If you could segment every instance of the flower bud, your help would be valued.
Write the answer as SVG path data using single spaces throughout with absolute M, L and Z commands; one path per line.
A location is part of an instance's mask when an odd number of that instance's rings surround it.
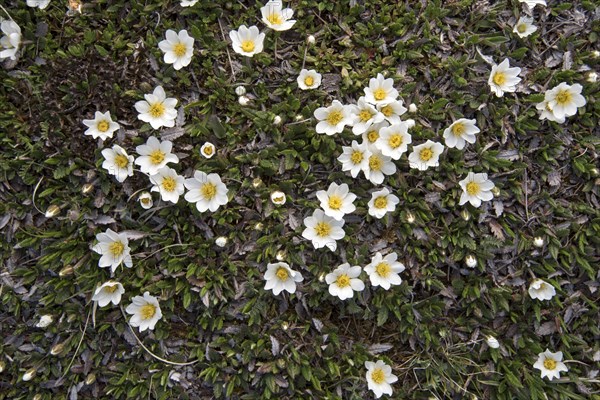
M 471 217 L 471 216 L 468 210 L 464 209 L 461 212 L 461 216 L 465 221 L 469 221 Z
M 543 237 L 539 236 L 535 237 L 533 242 L 534 246 L 540 248 L 544 246 L 544 242 L 545 242 Z
M 41 316 L 40 320 L 35 326 L 39 328 L 44 328 L 48 326 L 53 322 L 53 318 L 52 315 L 45 315 Z
M 227 237 L 221 236 L 215 240 L 215 244 L 220 247 L 225 247 L 228 241 Z
M 286 252 L 282 250 L 279 250 L 276 254 L 276 256 L 275 256 L 278 261 L 282 261 L 284 260 L 286 256 Z
M 0 360 L 0 373 L 1 373 L 5 370 L 6 366 L 6 364 L 4 360 Z
M 278 115 L 277 114 L 274 118 L 273 123 L 275 125 L 280 125 L 282 121 L 282 118 Z
M 240 105 L 245 106 L 250 102 L 250 99 L 246 96 L 239 96 L 238 101 Z
M 87 183 L 82 186 L 82 192 L 83 194 L 87 194 L 93 190 L 94 186 L 94 185 L 90 183 Z
M 486 341 L 487 345 L 491 348 L 496 349 L 500 347 L 499 341 L 494 337 L 492 336 L 487 336 Z
M 32 379 L 35 375 L 37 371 L 36 368 L 30 368 L 30 369 L 26 371 L 23 375 L 22 380 L 24 381 L 28 381 Z
M 255 230 L 260 231 L 263 229 L 264 225 L 260 222 L 259 222 L 255 224 L 254 227 Z
M 413 103 L 412 102 L 409 106 L 409 112 L 411 113 L 415 113 L 417 110 L 417 106 Z
M 408 120 L 404 121 L 408 129 L 413 128 L 415 125 L 416 124 L 414 119 L 406 119 Z
M 593 58 L 597 58 L 600 57 L 600 51 L 596 50 L 593 50 L 591 54 Z
M 415 216 L 411 212 L 407 212 L 406 216 L 406 220 L 407 222 L 413 224 L 415 220 Z
M 491 190 L 491 191 L 494 196 L 494 197 L 498 197 L 500 194 L 500 189 L 496 186 L 494 186 Z
M 243 86 L 239 86 L 235 88 L 235 93 L 239 96 L 244 96 L 246 93 L 246 88 Z
M 96 380 L 96 375 L 93 373 L 91 373 L 86 377 L 85 382 L 86 385 L 90 385 L 94 383 Z
M 64 267 L 59 271 L 59 277 L 64 277 L 73 274 L 74 270 L 73 266 L 68 265 Z
M 313 35 L 309 35 L 307 38 L 307 43 L 312 44 L 314 44 L 316 41 L 315 37 Z
M 475 268 L 477 265 L 477 259 L 472 255 L 468 255 L 465 259 L 465 264 L 470 268 Z
M 59 343 L 55 345 L 51 348 L 50 354 L 54 356 L 59 354 L 63 351 L 65 346 L 64 341 L 63 343 Z
M 589 72 L 587 77 L 587 81 L 591 83 L 595 83 L 597 80 L 598 74 L 594 71 L 590 72 Z
M 45 217 L 47 218 L 51 218 L 57 215 L 60 211 L 60 207 L 59 207 L 56 205 L 50 205 L 46 211 L 45 213 Z

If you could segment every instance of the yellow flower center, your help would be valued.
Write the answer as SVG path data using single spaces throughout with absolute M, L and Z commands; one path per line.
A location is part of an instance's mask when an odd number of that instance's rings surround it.
M 364 158 L 363 152 L 355 150 L 351 153 L 350 160 L 353 162 L 351 163 L 357 164 L 361 163 Z
M 205 147 L 203 151 L 205 155 L 209 156 L 213 154 L 213 150 L 212 146 L 209 146 Z
M 373 115 L 371 111 L 367 109 L 362 109 L 359 114 L 359 118 L 361 122 L 365 122 L 369 121 L 372 117 Z
M 148 303 L 146 304 L 140 308 L 140 314 L 143 320 L 151 319 L 156 313 L 156 306 Z
M 305 85 L 310 87 L 311 86 L 314 84 L 314 78 L 311 76 L 306 76 L 304 80 L 304 83 Z
M 390 117 L 394 113 L 393 109 L 391 105 L 385 105 L 381 110 L 381 111 L 386 117 Z
M 276 275 L 278 279 L 282 281 L 286 281 L 288 279 L 289 275 L 288 270 L 282 267 L 279 267 L 276 272 Z
M 526 24 L 522 23 L 517 26 L 517 30 L 519 33 L 523 33 L 525 32 L 527 28 Z
M 150 108 L 148 112 L 153 118 L 158 118 L 164 115 L 165 111 L 165 106 L 161 103 L 155 103 L 150 106 Z
M 160 150 L 153 150 L 149 155 L 151 163 L 156 165 L 160 164 L 164 161 L 165 157 L 165 153 Z
M 369 168 L 373 171 L 380 171 L 382 167 L 383 162 L 380 157 L 379 157 L 376 155 L 371 155 L 369 158 Z
M 175 55 L 179 58 L 184 56 L 186 54 L 187 50 L 187 48 L 185 44 L 180 42 L 180 43 L 175 44 L 173 47 L 173 51 Z
M 129 165 L 129 161 L 127 157 L 126 156 L 121 154 L 117 154 L 115 157 L 114 161 L 118 168 L 124 168 L 128 166 Z
M 112 286 L 105 286 L 103 290 L 106 292 L 111 293 L 111 294 L 115 292 L 118 288 L 118 285 L 114 285 Z
M 501 86 L 505 84 L 506 82 L 506 74 L 503 72 L 497 72 L 494 74 L 493 81 L 496 85 Z
M 172 177 L 168 176 L 163 179 L 162 184 L 163 189 L 168 192 L 173 192 L 176 188 L 177 184 L 176 180 Z
M 466 130 L 465 124 L 461 122 L 458 122 L 454 124 L 451 129 L 452 133 L 456 136 L 460 136 L 464 134 Z
M 330 112 L 326 119 L 326 120 L 329 124 L 334 126 L 341 122 L 343 118 L 343 116 L 342 112 L 338 110 L 335 110 Z
M 550 358 L 545 358 L 544 362 L 543 363 L 544 367 L 549 370 L 553 370 L 556 368 L 557 364 L 558 363 L 554 360 Z
M 339 196 L 333 195 L 329 197 L 329 199 L 328 204 L 330 208 L 334 210 L 338 210 L 341 208 L 342 204 L 342 200 Z
M 106 132 L 109 128 L 110 125 L 108 121 L 104 120 L 102 120 L 97 123 L 97 130 L 101 132 Z
M 391 267 L 388 263 L 384 262 L 380 262 L 375 268 L 376 273 L 380 276 L 384 278 L 386 278 L 390 275 L 391 271 Z
M 382 384 L 385 380 L 385 374 L 383 370 L 379 368 L 376 368 L 371 374 L 371 379 L 377 384 Z
M 110 253 L 115 257 L 118 257 L 122 255 L 124 251 L 125 247 L 123 243 L 119 241 L 117 241 L 110 244 L 109 249 Z
M 267 16 L 267 20 L 272 24 L 275 25 L 279 25 L 283 23 L 284 21 L 281 15 L 277 13 L 273 13 Z
M 433 156 L 433 151 L 429 148 L 425 148 L 421 150 L 419 154 L 421 160 L 425 161 L 429 161 Z
M 277 196 L 272 199 L 274 203 L 279 203 L 283 202 L 284 198 L 283 196 Z
M 317 236 L 322 237 L 326 237 L 330 235 L 331 231 L 332 230 L 331 225 L 325 222 L 318 222 L 314 228 L 317 235 Z
M 144 198 L 140 199 L 141 203 L 143 203 L 145 205 L 149 204 L 151 200 L 150 198 Z
M 394 134 L 389 137 L 388 142 L 389 146 L 393 149 L 395 149 L 401 146 L 403 142 L 403 137 L 399 134 Z
M 373 95 L 375 99 L 375 100 L 380 101 L 386 98 L 387 94 L 385 90 L 383 88 L 379 88 L 374 91 L 373 90 Z
M 379 209 L 381 209 L 386 208 L 388 203 L 387 196 L 380 196 L 376 198 L 374 202 L 374 206 Z
M 469 195 L 473 196 L 480 192 L 480 186 L 478 183 L 471 181 L 473 182 L 469 182 L 466 186 L 466 190 Z
M 254 51 L 255 47 L 255 44 L 253 40 L 245 40 L 241 42 L 241 47 L 244 52 L 250 52 Z
M 557 103 L 558 104 L 562 106 L 569 104 L 572 100 L 572 94 L 567 90 L 559 90 L 555 98 Z
M 367 141 L 368 139 L 369 143 L 373 143 L 379 138 L 379 134 L 378 131 L 374 130 L 372 130 L 367 133 Z
M 217 190 L 216 185 L 212 183 L 208 182 L 203 185 L 201 189 L 201 192 L 203 196 L 206 200 L 211 200 L 216 196 Z
M 341 275 L 336 278 L 336 283 L 338 287 L 343 288 L 344 288 L 350 285 L 350 279 L 348 275 L 344 274 Z

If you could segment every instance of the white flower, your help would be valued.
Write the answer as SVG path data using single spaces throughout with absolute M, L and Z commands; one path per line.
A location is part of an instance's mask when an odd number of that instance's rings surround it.
M 163 201 L 169 201 L 173 203 L 177 203 L 180 197 L 184 192 L 184 177 L 177 174 L 175 170 L 169 167 L 160 168 L 157 173 L 150 176 L 150 182 L 154 185 L 151 189 L 152 192 L 159 192 Z
M 157 297 L 155 297 L 150 295 L 147 290 L 142 296 L 136 296 L 132 299 L 132 303 L 124 310 L 131 315 L 130 323 L 132 327 L 139 327 L 139 331 L 141 332 L 147 329 L 153 330 L 157 322 L 162 318 L 162 314 Z
M 381 151 L 374 146 L 370 146 L 369 150 L 371 154 L 368 159 L 368 162 L 363 171 L 367 179 L 374 184 L 378 185 L 382 183 L 385 175 L 391 175 L 395 173 L 397 169 L 391 158 L 382 154 Z
M 300 272 L 291 269 L 287 263 L 283 262 L 276 263 L 267 263 L 267 269 L 264 275 L 264 279 L 266 280 L 265 290 L 272 290 L 274 295 L 278 295 L 284 290 L 290 293 L 295 293 L 296 289 L 296 283 L 304 281 Z
M 562 352 L 551 353 L 547 348 L 544 353 L 539 353 L 537 361 L 534 363 L 533 367 L 541 371 L 541 378 L 547 377 L 549 380 L 553 380 L 555 378 L 560 379 L 560 372 L 567 372 L 568 370 L 567 366 L 562 362 L 563 356 Z
M 164 126 L 167 127 L 174 127 L 177 114 L 175 107 L 177 104 L 177 99 L 173 98 L 167 98 L 164 90 L 161 86 L 157 86 L 154 90 L 152 94 L 145 94 L 144 96 L 145 100 L 142 100 L 135 103 L 135 108 L 139 114 L 137 118 L 150 124 L 154 130 Z
M 342 146 L 343 152 L 337 159 L 342 163 L 342 171 L 350 171 L 352 177 L 356 178 L 360 171 L 368 168 L 369 158 L 371 154 L 367 144 L 363 142 L 360 146 L 357 141 L 353 140 L 350 146 Z
M 399 124 L 401 121 L 400 116 L 407 112 L 407 109 L 403 106 L 403 102 L 400 100 L 396 100 L 384 105 L 381 104 L 377 105 L 377 110 L 383 114 L 385 119 L 391 124 Z
M 380 112 L 372 105 L 366 102 L 364 97 L 360 97 L 356 105 L 349 105 L 348 108 L 353 120 L 352 123 L 353 127 L 352 132 L 356 135 L 361 135 L 367 131 L 374 124 L 381 123 L 384 119 L 384 115 Z
M 368 204 L 369 209 L 368 211 L 369 215 L 373 216 L 376 218 L 382 218 L 386 213 L 395 211 L 396 206 L 399 202 L 399 198 L 391 193 L 387 188 L 383 188 L 382 190 L 372 193 L 372 197 Z
M 286 194 L 280 191 L 273 191 L 270 195 L 270 199 L 273 204 L 278 205 L 284 205 L 286 202 Z
M 321 84 L 322 79 L 322 75 L 313 69 L 309 70 L 303 68 L 297 78 L 297 82 L 300 89 L 305 90 L 313 89 L 318 88 Z
M 351 266 L 347 263 L 344 263 L 336 268 L 334 271 L 326 275 L 325 278 L 326 283 L 329 284 L 329 292 L 332 296 L 336 296 L 343 300 L 353 297 L 354 291 L 360 291 L 364 290 L 365 286 L 362 280 L 358 279 L 358 278 L 362 271 L 360 266 Z
M 27 6 L 32 7 L 37 7 L 40 9 L 44 9 L 49 5 L 50 1 L 51 0 L 27 0 Z
M 500 346 L 499 342 L 495 337 L 491 336 L 487 336 L 486 338 L 486 342 L 489 347 L 495 349 L 499 348 Z
M 149 209 L 153 206 L 153 202 L 152 195 L 148 192 L 143 192 L 139 195 L 138 199 L 141 205 L 144 209 Z
M 164 167 L 169 163 L 178 163 L 179 159 L 176 155 L 171 153 L 172 147 L 172 142 L 167 140 L 160 142 L 156 137 L 152 136 L 147 139 L 146 144 L 137 146 L 136 151 L 140 156 L 135 160 L 135 164 L 140 166 L 141 172 L 151 175 L 157 174 L 158 170 Z
M 468 119 L 462 118 L 457 120 L 444 130 L 443 135 L 447 147 L 461 150 L 465 147 L 466 143 L 475 143 L 476 139 L 475 135 L 481 131 L 476 125 L 476 119 Z
M 94 119 L 90 120 L 83 120 L 82 123 L 89 128 L 83 133 L 86 135 L 90 135 L 95 139 L 99 138 L 103 140 L 113 137 L 113 133 L 120 128 L 118 123 L 112 121 L 111 117 L 110 112 L 103 113 L 96 110 L 95 114 Z
M 315 37 L 313 35 L 309 35 L 307 38 L 307 43 L 312 44 L 314 44 L 316 41 Z
M 372 258 L 370 263 L 363 269 L 368 273 L 372 286 L 380 286 L 386 290 L 387 290 L 393 285 L 399 285 L 402 281 L 399 275 L 399 273 L 405 270 L 405 266 L 401 263 L 396 261 L 398 255 L 394 252 L 383 257 L 381 253 L 377 252 Z
M 552 108 L 551 110 L 549 103 L 545 100 L 540 103 L 536 104 L 536 109 L 540 111 L 540 114 L 539 119 L 541 120 L 545 120 L 545 119 L 562 124 L 563 123 L 564 123 L 566 118 L 567 117 L 563 116 L 559 118 L 554 114 Z
M 195 5 L 198 1 L 199 0 L 181 0 L 180 5 L 183 7 L 190 7 Z
M 327 216 L 322 210 L 318 209 L 314 211 L 313 215 L 305 218 L 303 223 L 306 227 L 302 234 L 303 237 L 311 241 L 316 250 L 317 249 L 327 246 L 331 251 L 335 251 L 337 248 L 336 240 L 344 239 L 345 233 L 343 229 L 344 220 L 337 221 L 334 218 Z
M 230 40 L 231 38 L 233 48 L 236 53 L 249 57 L 250 57 L 263 51 L 263 42 L 265 37 L 265 33 L 259 33 L 258 27 L 252 26 L 249 28 L 242 24 L 237 31 L 233 30 L 229 32 Z
M 19 46 L 21 42 L 21 30 L 17 23 L 11 20 L 5 20 L 0 23 L 0 29 L 5 35 L 0 38 L 0 60 L 7 58 L 9 58 L 12 60 L 16 60 L 16 54 L 18 50 Z
M 354 212 L 356 208 L 353 203 L 357 196 L 354 194 L 349 192 L 349 187 L 346 183 L 339 185 L 332 182 L 327 191 L 321 190 L 316 193 L 316 196 L 321 203 L 320 204 L 326 215 L 338 220 L 343 219 L 344 215 Z
M 495 186 L 493 182 L 489 180 L 486 173 L 477 173 L 469 172 L 466 178 L 460 181 L 459 184 L 463 190 L 459 203 L 459 205 L 462 205 L 469 201 L 474 207 L 479 207 L 483 201 L 490 201 L 493 197 L 492 190 Z
M 323 107 L 317 108 L 314 112 L 314 116 L 319 121 L 316 127 L 316 133 L 324 133 L 328 135 L 333 135 L 336 133 L 341 133 L 346 125 L 352 125 L 353 121 L 352 115 L 350 114 L 348 106 L 345 106 L 337 100 L 333 100 L 332 104 L 328 107 Z
M 193 178 L 185 179 L 185 186 L 189 191 L 185 194 L 185 198 L 188 202 L 195 203 L 199 212 L 204 212 L 208 210 L 212 212 L 216 211 L 221 205 L 227 204 L 228 200 L 227 194 L 228 190 L 218 174 L 214 173 L 209 174 L 196 170 Z
M 296 20 L 291 20 L 294 11 L 290 8 L 282 9 L 282 2 L 279 0 L 270 0 L 260 9 L 262 16 L 262 22 L 270 28 L 276 31 L 283 31 L 288 30 L 295 24 Z
M 550 90 L 546 91 L 545 96 L 545 101 L 547 102 L 547 106 L 551 109 L 554 116 L 559 119 L 575 115 L 578 107 L 583 107 L 586 103 L 585 98 L 581 95 L 582 87 L 580 84 L 569 85 L 563 82 L 557 86 Z
M 430 166 L 435 167 L 439 165 L 438 161 L 440 156 L 443 151 L 444 147 L 442 144 L 428 140 L 421 145 L 413 146 L 413 150 L 408 158 L 410 167 L 422 170 L 427 170 Z
M 541 5 L 546 6 L 546 0 L 518 0 L 521 2 L 519 3 L 524 3 L 531 9 L 532 9 L 536 6 L 534 5 Z
M 227 238 L 223 236 L 220 236 L 216 238 L 215 243 L 217 246 L 222 248 L 225 247 L 228 241 L 228 239 Z
M 394 160 L 399 160 L 403 154 L 407 151 L 408 144 L 412 143 L 412 138 L 408 131 L 407 123 L 401 122 L 380 129 L 378 138 L 375 142 L 375 147 L 380 150 L 383 155 L 390 157 Z
M 128 239 L 125 233 L 118 233 L 108 228 L 106 232 L 97 234 L 96 238 L 99 242 L 91 248 L 95 252 L 102 255 L 99 261 L 99 268 L 111 267 L 111 272 L 114 273 L 117 267 L 122 263 L 124 263 L 126 267 L 131 268 L 133 265 L 128 244 Z
M 536 236 L 533 242 L 534 246 L 540 248 L 544 246 L 544 238 L 540 236 Z
M 42 315 L 39 321 L 35 326 L 39 328 L 45 328 L 50 325 L 53 321 L 53 319 L 52 315 Z
M 159 48 L 164 52 L 164 62 L 168 64 L 173 64 L 174 69 L 178 70 L 190 64 L 194 49 L 194 38 L 190 37 L 186 30 L 182 30 L 177 33 L 173 30 L 170 29 L 166 31 L 166 39 L 158 43 Z
M 399 379 L 394 375 L 392 373 L 391 367 L 380 360 L 375 363 L 368 361 L 365 362 L 365 368 L 367 368 L 366 378 L 367 380 L 369 390 L 373 391 L 376 398 L 380 398 L 383 394 L 392 395 L 393 391 L 390 384 L 395 382 Z
M 374 146 L 376 142 L 379 138 L 381 129 L 389 126 L 389 122 L 383 121 L 383 122 L 371 125 L 367 131 L 362 134 L 363 142 L 364 142 L 371 146 Z
M 246 93 L 246 88 L 243 86 L 239 86 L 235 88 L 235 91 L 236 95 L 240 96 L 244 96 Z
M 594 71 L 590 71 L 592 72 L 589 72 L 586 79 L 588 83 L 593 83 L 597 82 L 598 74 Z
M 369 87 L 364 89 L 366 101 L 374 105 L 383 105 L 388 104 L 396 100 L 399 94 L 397 90 L 394 87 L 394 83 L 392 78 L 385 79 L 381 73 L 378 73 L 377 78 L 371 78 L 369 82 Z
M 123 285 L 121 283 L 114 281 L 107 281 L 101 285 L 96 288 L 93 296 L 92 301 L 98 301 L 98 306 L 103 307 L 107 305 L 112 302 L 114 305 L 118 305 L 120 302 L 122 294 L 125 292 Z
M 239 96 L 238 101 L 239 104 L 243 106 L 245 106 L 249 104 L 251 99 L 246 96 L 242 95 L 243 96 Z
M 113 145 L 112 149 L 104 149 L 101 153 L 105 159 L 102 164 L 102 168 L 106 169 L 110 175 L 114 175 L 118 182 L 122 182 L 129 176 L 133 176 L 133 166 L 134 158 L 133 156 L 129 156 L 123 148 L 117 145 Z
M 528 291 L 529 294 L 532 299 L 545 300 L 550 300 L 555 296 L 556 292 L 555 288 L 550 284 L 540 279 L 535 279 L 530 285 Z
M 498 65 L 494 64 L 488 80 L 491 91 L 495 93 L 497 97 L 503 97 L 505 92 L 516 92 L 516 85 L 522 80 L 518 76 L 521 71 L 520 67 L 509 68 L 509 59 L 505 59 L 502 63 Z
M 519 37 L 523 38 L 528 36 L 535 32 L 537 28 L 533 23 L 533 18 L 529 17 L 520 17 L 513 29 L 513 32 L 517 34 Z
M 205 142 L 203 146 L 201 147 L 200 152 L 201 155 L 208 159 L 212 158 L 215 154 L 216 153 L 216 149 L 214 145 L 213 144 L 209 142 Z
M 477 265 L 477 259 L 472 255 L 468 255 L 465 259 L 465 263 L 467 267 L 471 268 L 475 268 Z

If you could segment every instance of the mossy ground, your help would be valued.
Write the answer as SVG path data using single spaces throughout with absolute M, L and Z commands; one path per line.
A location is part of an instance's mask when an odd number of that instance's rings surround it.
M 399 377 L 393 398 L 572 399 L 599 398 L 598 371 L 600 328 L 598 268 L 600 259 L 598 84 L 586 82 L 586 67 L 598 70 L 598 5 L 593 1 L 553 2 L 532 12 L 539 32 L 522 40 L 511 31 L 524 6 L 515 1 L 351 1 L 290 1 L 298 21 L 290 32 L 268 32 L 264 52 L 248 60 L 232 52 L 226 33 L 242 24 L 260 26 L 259 3 L 244 1 L 204 1 L 184 10 L 177 1 L 96 0 L 85 4 L 81 15 L 65 16 L 66 1 L 54 0 L 46 11 L 25 7 L 25 0 L 2 3 L 21 27 L 25 40 L 18 63 L 6 62 L 0 73 L 1 204 L 0 358 L 5 365 L 0 377 L 0 399 L 108 398 L 369 399 L 363 361 L 384 359 Z M 405 156 L 385 183 L 401 200 L 396 212 L 380 221 L 368 216 L 366 204 L 374 185 L 343 173 L 336 158 L 354 137 L 349 131 L 331 138 L 315 133 L 311 112 L 335 99 L 351 104 L 379 71 L 393 78 L 405 104 L 417 104 L 413 142 L 441 139 L 441 132 L 457 117 L 475 118 L 481 131 L 476 143 L 462 151 L 447 148 L 437 168 L 422 172 L 409 168 Z M 230 190 L 230 202 L 215 213 L 201 213 L 181 199 L 177 205 L 156 202 L 153 210 L 142 210 L 132 194 L 150 185 L 140 173 L 120 185 L 100 167 L 102 148 L 118 142 L 131 153 L 154 130 L 139 121 L 132 105 L 159 84 L 184 107 L 184 130 L 161 130 L 162 135 L 172 138 L 181 161 L 176 170 L 189 177 L 194 169 L 219 173 Z M 90 249 L 96 234 L 108 228 L 133 232 L 134 269 L 119 268 L 115 277 L 125 285 L 124 303 L 147 290 L 159 298 L 164 317 L 153 331 L 139 335 L 149 350 L 173 362 L 199 361 L 183 368 L 158 362 L 138 345 L 118 307 L 93 310 L 91 295 L 96 285 L 110 278 Z M 345 261 L 364 266 L 376 250 L 396 251 L 406 267 L 402 285 L 387 291 L 368 287 L 358 298 L 343 302 L 330 296 L 320 277 Z M 359 197 L 357 212 L 346 219 L 346 235 L 335 252 L 316 250 L 301 236 L 303 219 L 319 206 L 314 192 L 345 181 Z M 534 105 L 543 99 L 543 91 L 562 82 L 583 84 L 587 105 L 563 125 L 539 121 Z M 164 63 L 157 45 L 168 29 L 187 29 L 197 42 L 192 65 L 178 72 Z M 306 277 L 296 294 L 275 296 L 263 290 L 265 267 L 279 253 Z M 470 171 L 487 172 L 500 191 L 493 201 L 478 209 L 458 205 L 460 180 Z M 481 54 L 522 67 L 523 82 L 518 92 L 497 99 L 486 86 L 490 68 Z M 83 133 L 82 119 L 92 118 L 95 110 L 110 111 L 124 129 L 103 146 Z M 570 370 L 559 383 L 542 380 L 532 364 L 545 348 L 564 352 Z M 543 278 L 557 287 L 557 297 L 545 302 L 530 299 L 526 288 L 533 277 Z M 294 81 L 302 66 L 325 74 L 321 89 L 301 92 Z M 283 190 L 289 198 L 284 207 L 273 207 L 268 198 L 273 190 Z M 218 154 L 208 161 L 198 154 L 205 140 L 217 145 Z M 245 85 L 252 103 L 239 106 L 234 88 Z M 55 321 L 45 329 L 34 327 L 41 315 L 52 315 Z M 488 333 L 498 338 L 502 347 L 492 350 L 483 342 Z M 476 269 L 465 268 L 463 259 L 471 253 L 479 260 Z M 60 214 L 47 219 L 43 212 L 52 204 L 60 207 Z M 230 240 L 223 250 L 213 243 L 218 235 Z M 23 373 L 35 367 L 34 379 L 22 382 Z M 531 245 L 537 235 L 546 241 L 541 249 Z M 65 346 L 57 356 L 49 353 L 57 343 Z M 306 44 L 309 33 L 317 37 L 314 45 Z M 276 114 L 284 123 L 273 125 Z

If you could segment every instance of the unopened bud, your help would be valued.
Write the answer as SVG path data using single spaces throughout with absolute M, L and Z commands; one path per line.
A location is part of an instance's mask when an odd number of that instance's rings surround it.
M 250 99 L 248 97 L 244 96 L 239 96 L 238 101 L 240 105 L 245 106 L 250 102 Z
M 43 315 L 35 326 L 39 328 L 44 328 L 48 326 L 53 322 L 53 318 L 52 315 Z
M 282 328 L 283 330 L 287 330 L 289 327 L 288 323 L 287 322 L 283 322 L 282 324 Z
M 316 41 L 315 37 L 313 35 L 309 35 L 307 38 L 307 43 L 312 44 L 314 44 Z
M 59 207 L 56 205 L 50 205 L 46 211 L 45 213 L 45 217 L 47 218 L 51 218 L 57 215 L 60 211 L 60 207 Z
M 262 179 L 259 177 L 253 179 L 252 184 L 253 187 L 256 188 L 260 187 L 263 183 Z
M 597 80 L 598 74 L 595 72 L 593 71 L 589 73 L 588 72 L 587 81 L 591 83 L 595 83 Z
M 243 86 L 239 86 L 235 88 L 235 93 L 239 96 L 244 96 L 246 93 L 246 88 Z
M 0 363 L 0 373 L 1 373 L 5 370 L 6 366 L 6 365 L 5 361 L 1 360 Z
M 59 343 L 55 345 L 51 348 L 50 354 L 54 356 L 59 354 L 63 351 L 65 346 L 64 341 L 63 343 Z
M 410 212 L 409 211 L 406 215 L 406 220 L 407 222 L 412 224 L 415 220 L 415 215 Z
M 461 212 L 461 216 L 465 221 L 469 221 L 471 216 L 469 212 L 465 209 L 464 208 Z
M 411 113 L 415 113 L 417 110 L 417 106 L 413 103 L 412 102 L 409 106 L 409 112 Z
M 94 185 L 90 183 L 87 183 L 82 186 L 82 192 L 83 194 L 87 194 L 93 190 L 94 186 Z
M 274 118 L 273 123 L 275 125 L 280 125 L 282 121 L 282 118 L 278 115 L 277 114 Z
M 90 385 L 94 383 L 96 380 L 96 375 L 93 373 L 91 373 L 86 377 L 85 382 L 86 385 Z
M 74 270 L 73 266 L 68 265 L 68 266 L 63 267 L 59 272 L 59 277 L 64 277 L 73 274 Z
M 216 245 L 220 247 L 225 247 L 228 241 L 227 237 L 221 236 L 215 240 Z
M 404 121 L 408 129 L 413 128 L 415 125 L 416 124 L 414 119 L 406 119 L 408 120 Z
M 26 371 L 23 375 L 22 380 L 24 381 L 28 381 L 32 379 L 35 375 L 37 371 L 35 368 L 30 368 L 30 369 Z
M 465 264 L 470 268 L 474 268 L 477 266 L 477 262 L 476 258 L 472 255 L 468 255 L 465 259 Z
M 491 191 L 495 197 L 498 197 L 500 194 L 500 189 L 496 186 L 494 186 Z
M 534 246 L 540 248 L 544 246 L 544 242 L 545 242 L 543 237 L 539 236 L 535 237 L 533 242 Z
M 263 229 L 264 225 L 260 222 L 259 222 L 255 224 L 254 227 L 255 230 L 260 231 Z
M 282 250 L 279 250 L 276 254 L 276 258 L 278 261 L 282 261 L 284 260 L 286 256 L 286 252 Z
M 489 347 L 492 348 L 496 349 L 500 347 L 499 341 L 494 337 L 493 336 L 489 336 L 486 338 L 486 342 Z

